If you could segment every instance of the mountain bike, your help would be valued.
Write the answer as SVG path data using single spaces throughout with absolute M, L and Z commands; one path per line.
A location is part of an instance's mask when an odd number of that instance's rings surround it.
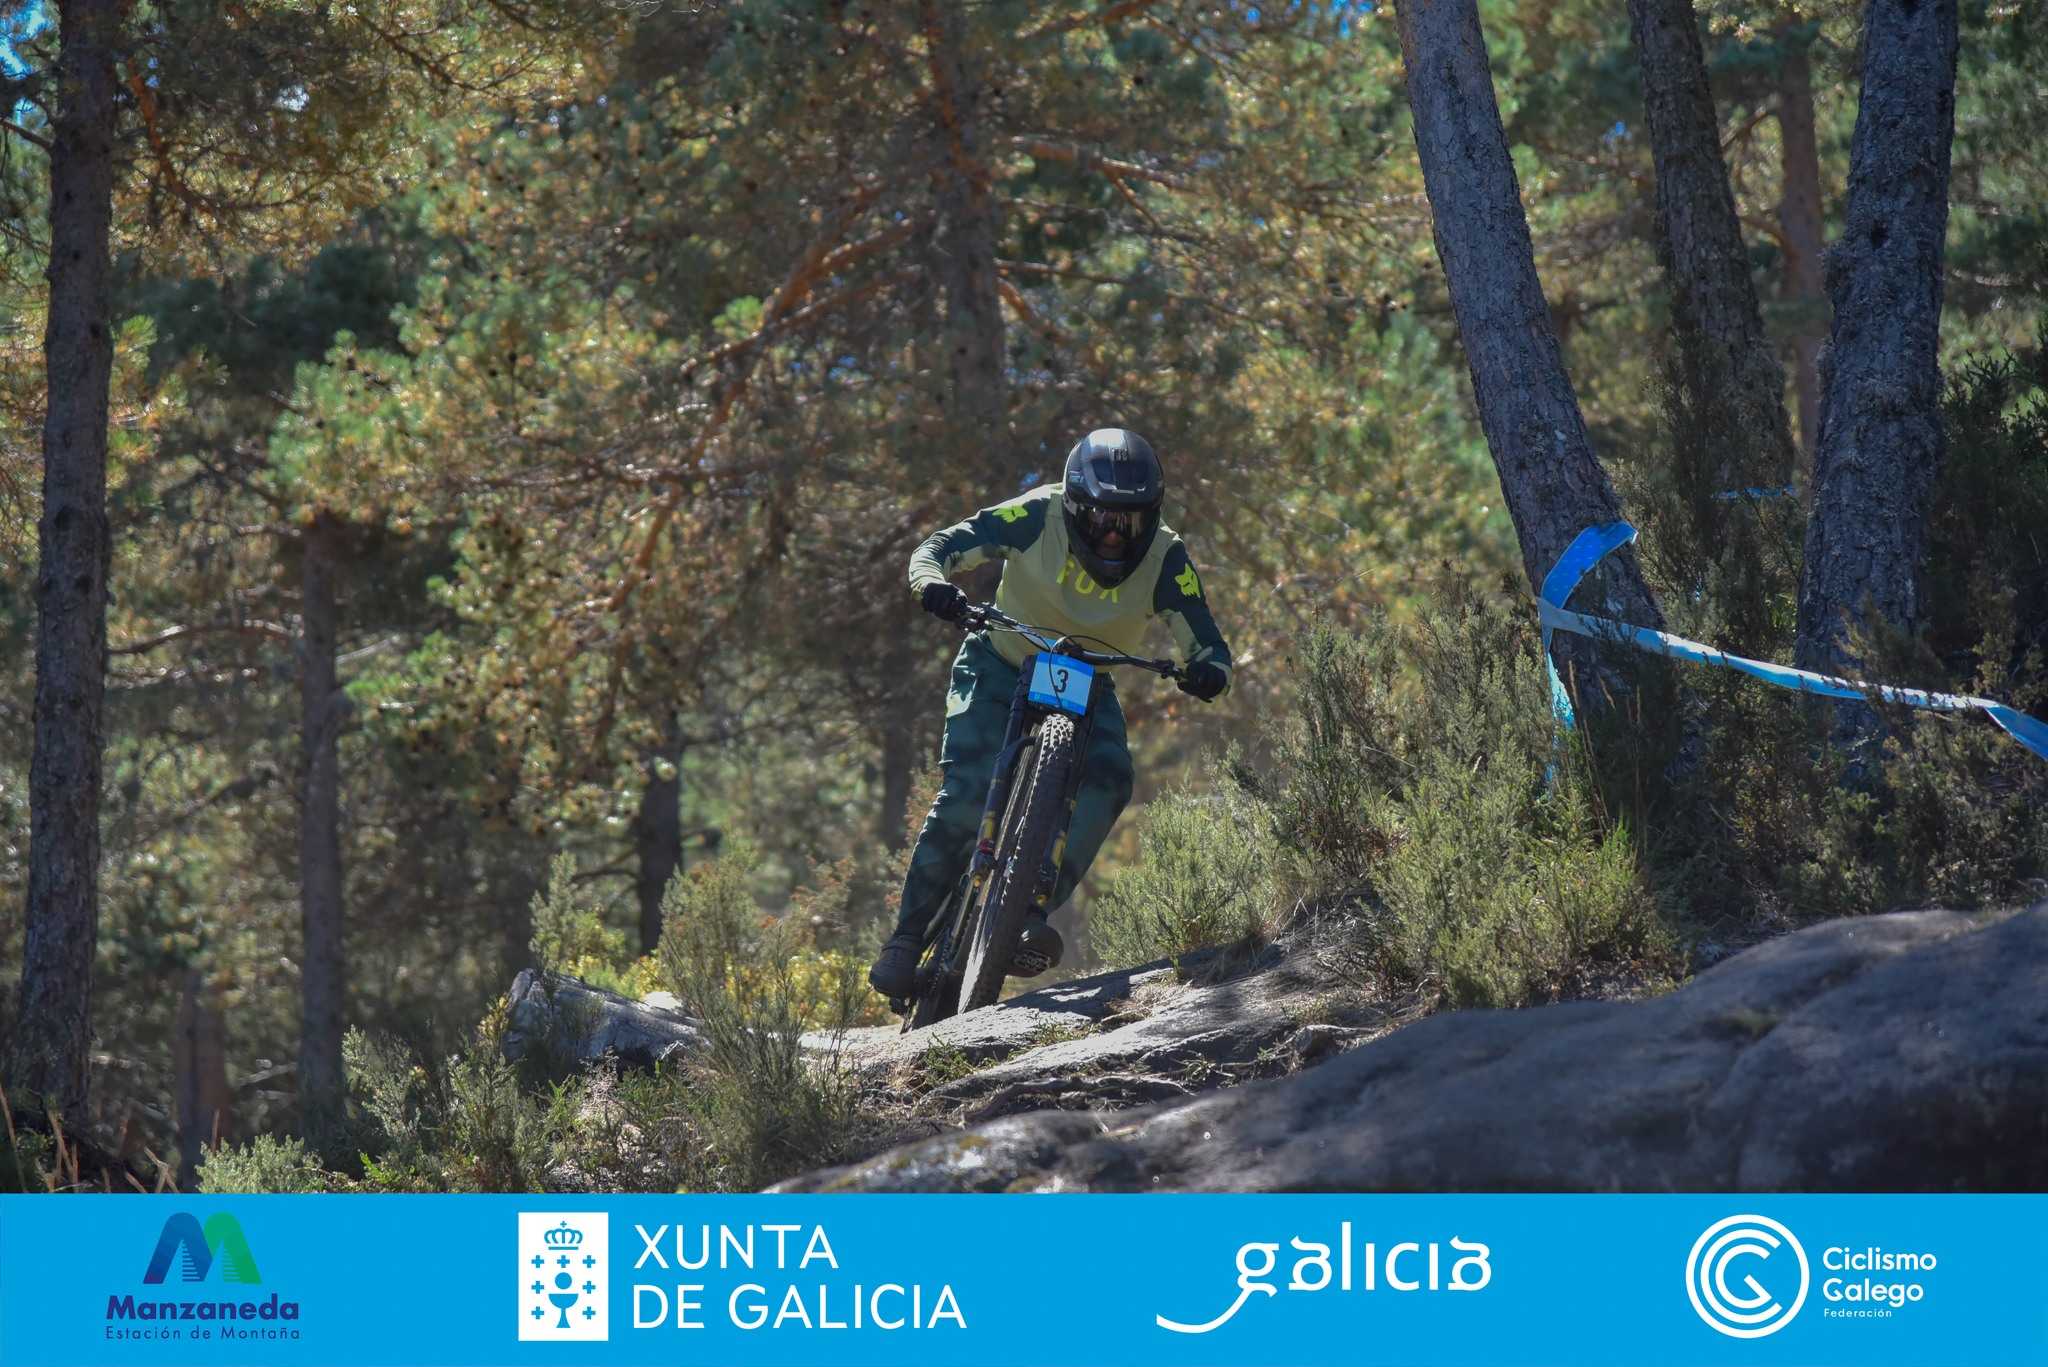
M 970 607 L 964 629 L 1012 632 L 1039 647 L 1024 659 L 970 864 L 928 925 L 911 998 L 891 1000 L 907 1031 L 996 1002 L 1007 976 L 1033 976 L 1051 966 L 1039 956 L 1019 953 L 1018 939 L 1033 908 L 1044 909 L 1056 886 L 1100 691 L 1110 687 L 1106 668 L 1125 665 L 1179 680 L 1183 672 L 1171 661 L 1083 649 L 1071 638 L 1013 619 L 990 603 Z

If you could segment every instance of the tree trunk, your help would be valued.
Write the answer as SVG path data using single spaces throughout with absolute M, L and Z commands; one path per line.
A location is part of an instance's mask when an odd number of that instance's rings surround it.
M 109 391 L 112 360 L 109 245 L 116 110 L 115 51 L 122 7 L 116 0 L 65 0 L 60 6 L 60 46 L 49 189 L 51 244 L 45 344 L 47 400 L 38 565 L 30 867 L 24 948 L 10 1081 L 60 1110 L 75 1127 L 83 1123 L 88 1092 L 91 974 L 95 954 L 109 532 L 105 505 Z
M 880 777 L 875 833 L 878 848 L 886 852 L 899 848 L 906 836 L 906 812 L 916 760 L 915 749 L 916 722 L 921 709 L 930 704 L 922 689 L 898 686 L 883 698 L 879 716 L 881 739 Z M 881 678 L 908 681 L 916 673 L 912 634 L 918 609 L 908 598 L 896 593 L 883 601 L 891 606 L 883 628 Z
M 1851 624 L 1912 630 L 1919 624 L 1918 569 L 1925 547 L 1929 501 L 1943 452 L 1937 348 L 1942 294 L 1958 36 L 1956 0 L 1872 0 L 1866 13 L 1861 91 L 1841 236 L 1826 255 L 1826 281 L 1834 310 L 1829 345 L 1820 362 L 1824 396 L 1798 613 L 1797 657 L 1804 668 L 1852 676 L 1862 671 L 1849 637 Z M 1877 721 L 1862 704 L 1847 704 L 1842 727 L 1867 734 Z
M 639 940 L 642 954 L 654 953 L 659 945 L 662 929 L 662 900 L 666 888 L 682 865 L 681 794 L 681 735 L 677 718 L 671 712 L 664 728 L 667 743 L 649 765 L 640 805 L 632 826 L 637 859 L 635 885 L 639 912 Z M 663 759 L 677 766 L 672 776 L 663 778 L 658 767 Z
M 1819 353 L 1827 332 L 1827 308 L 1822 275 L 1823 213 L 1810 60 L 1805 40 L 1781 32 L 1787 53 L 1779 78 L 1777 117 L 1781 142 L 1781 193 L 1779 219 L 1784 238 L 1785 257 L 1779 295 L 1790 307 L 1794 387 L 1797 398 L 1800 449 L 1809 467 L 1817 445 L 1820 417 Z M 1810 490 L 1811 475 L 1801 483 Z
M 992 469 L 1014 479 L 1012 446 L 1005 428 L 1007 409 L 1004 326 L 996 269 L 998 218 L 983 148 L 982 122 L 988 90 L 968 52 L 960 6 L 923 0 L 921 15 L 927 41 L 934 110 L 939 127 L 942 160 L 936 195 L 935 273 L 945 300 L 944 338 L 949 408 L 954 442 L 973 442 L 962 453 L 986 454 Z
M 1783 400 L 1784 376 L 1765 333 L 1719 140 L 1719 129 L 1692 0 L 1629 0 L 1632 37 L 1639 61 L 1656 176 L 1660 254 L 1671 294 L 1682 381 L 1688 413 L 1711 437 L 1720 457 L 1712 476 L 1720 489 L 1786 482 L 1794 469 L 1794 449 Z
M 300 836 L 300 878 L 304 945 L 302 967 L 302 1026 L 298 1081 L 304 1133 L 319 1144 L 336 1135 L 346 1107 L 341 1037 L 345 1028 L 342 875 L 339 821 L 338 735 L 348 707 L 337 678 L 336 653 L 338 614 L 335 579 L 340 529 L 323 514 L 303 536 L 301 674 L 302 740 L 302 790 Z
M 1435 239 L 1472 377 L 1475 399 L 1531 582 L 1536 587 L 1583 528 L 1620 517 L 1612 488 L 1590 445 L 1536 273 L 1531 240 L 1498 111 L 1474 0 L 1401 0 L 1398 19 L 1416 140 L 1433 215 Z M 1625 548 L 1608 558 L 1595 611 L 1639 626 L 1662 627 L 1663 619 L 1632 552 Z M 1556 650 L 1567 673 L 1594 668 L 1593 643 L 1559 638 Z M 1602 682 L 1617 691 L 1625 686 L 1608 671 Z
M 227 1077 L 225 1020 L 197 968 L 188 972 L 176 1022 L 173 1046 L 176 1080 L 177 1134 L 180 1158 L 178 1184 L 181 1190 L 193 1191 L 206 1148 L 231 1138 L 233 1097 Z

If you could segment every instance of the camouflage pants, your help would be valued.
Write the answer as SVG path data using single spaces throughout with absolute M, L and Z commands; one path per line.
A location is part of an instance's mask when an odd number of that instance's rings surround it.
M 918 836 L 904 886 L 897 933 L 919 935 L 969 864 L 1020 674 L 979 634 L 967 637 L 953 663 L 941 759 L 944 781 Z M 1113 691 L 1098 689 L 1091 737 L 1051 909 L 1061 908 L 1087 870 L 1132 792 L 1134 774 L 1127 746 L 1125 720 Z

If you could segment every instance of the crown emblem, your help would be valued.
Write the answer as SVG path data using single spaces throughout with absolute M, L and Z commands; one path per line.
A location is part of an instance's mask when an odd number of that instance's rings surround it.
M 543 1238 L 549 1249 L 562 1250 L 572 1250 L 580 1246 L 584 1234 L 580 1231 L 569 1226 L 564 1220 L 558 1227 L 544 1232 Z

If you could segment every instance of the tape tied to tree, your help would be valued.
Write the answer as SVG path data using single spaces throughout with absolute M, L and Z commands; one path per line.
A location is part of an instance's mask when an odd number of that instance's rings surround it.
M 1849 700 L 1877 698 L 1887 702 L 1931 710 L 1955 712 L 1980 711 L 2036 755 L 2048 760 L 2048 723 L 1995 700 L 1883 685 L 1872 685 L 1738 656 L 1671 634 L 1568 610 L 1564 605 L 1585 575 L 1615 550 L 1635 539 L 1638 530 L 1624 520 L 1593 526 L 1581 532 L 1546 575 L 1539 599 L 1543 647 L 1556 715 L 1567 728 L 1575 724 L 1573 707 L 1550 654 L 1553 631 L 1563 630 L 1673 658 L 1735 670 L 1786 690 Z

